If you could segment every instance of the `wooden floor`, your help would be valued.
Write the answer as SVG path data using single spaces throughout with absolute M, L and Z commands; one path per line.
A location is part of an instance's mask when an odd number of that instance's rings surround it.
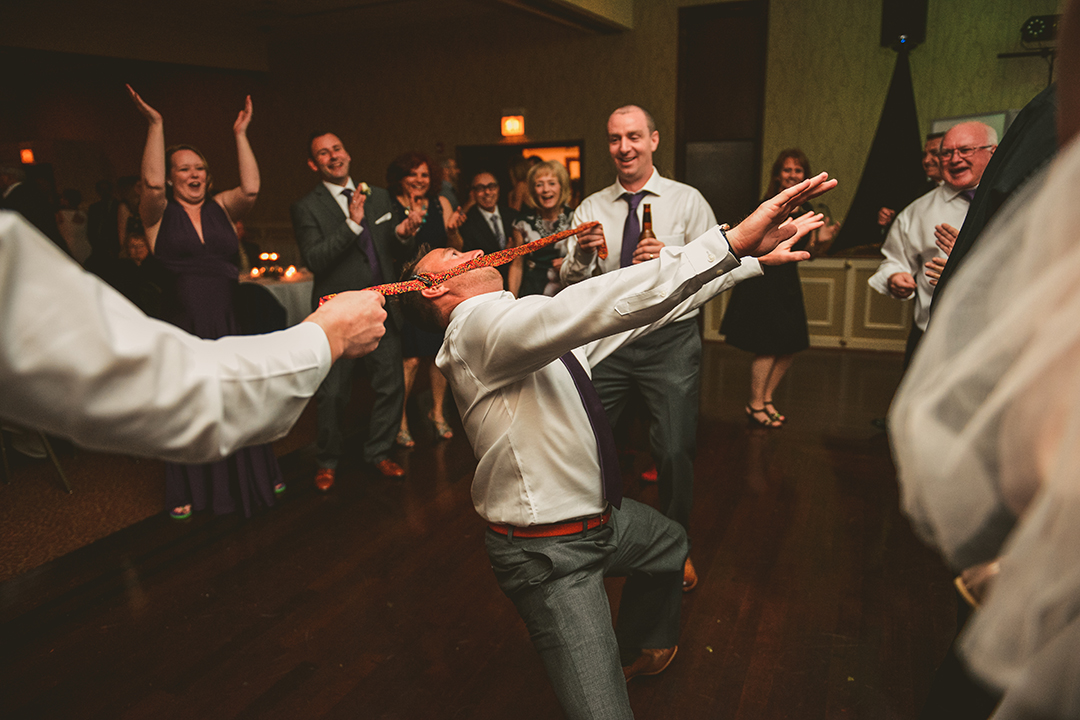
M 403 458 L 411 472 L 404 483 L 374 477 L 356 463 L 344 467 L 332 492 L 323 496 L 309 486 L 315 463 L 309 451 L 293 453 L 282 461 L 291 488 L 280 506 L 253 519 L 198 517 L 184 525 L 155 516 L 0 586 L 0 718 L 19 718 L 229 718 L 544 719 L 562 716 L 521 622 L 497 587 L 483 549 L 484 526 L 471 507 L 469 489 L 474 459 L 461 434 L 453 442 L 422 446 Z M 781 431 L 749 430 L 742 415 L 749 359 L 721 345 L 706 349 L 692 535 L 700 588 L 685 597 L 680 652 L 666 673 L 632 682 L 629 696 L 639 718 L 914 718 L 952 636 L 954 609 L 949 575 L 933 553 L 919 545 L 901 516 L 886 437 L 868 423 L 884 413 L 900 373 L 898 356 L 812 350 L 799 356 L 776 402 L 791 420 Z M 644 455 L 625 457 L 626 495 L 655 504 L 656 489 L 636 479 L 649 460 Z M 609 580 L 613 601 L 621 581 Z

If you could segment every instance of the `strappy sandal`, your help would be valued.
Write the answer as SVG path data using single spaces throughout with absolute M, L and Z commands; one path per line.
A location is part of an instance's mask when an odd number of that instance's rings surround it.
M 747 418 L 750 425 L 765 428 L 777 428 L 781 427 L 782 423 L 776 420 L 763 408 L 757 408 L 747 405 L 746 410 Z M 764 419 L 758 418 L 759 415 L 764 417 Z
M 763 404 L 764 409 L 768 414 L 772 420 L 782 423 L 786 422 L 786 416 L 781 415 L 777 410 L 772 400 L 766 400 Z
M 395 438 L 395 443 L 400 446 L 407 448 L 413 448 L 416 444 L 408 429 L 400 429 Z
M 182 506 L 178 506 L 170 510 L 169 514 L 172 519 L 177 520 L 185 520 L 191 517 L 192 512 L 191 505 L 186 505 Z
M 443 420 L 439 421 L 435 420 L 432 414 L 429 413 L 428 418 L 432 422 L 436 436 L 443 440 L 449 440 L 453 438 L 454 434 L 450 425 Z

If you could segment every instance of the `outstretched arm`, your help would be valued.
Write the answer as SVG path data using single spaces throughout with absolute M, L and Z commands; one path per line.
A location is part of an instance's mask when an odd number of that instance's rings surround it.
M 254 205 L 260 189 L 260 177 L 257 163 L 247 136 L 247 131 L 252 115 L 252 102 L 249 94 L 245 101 L 245 106 L 240 112 L 234 124 L 233 129 L 236 140 L 240 179 L 240 186 L 220 193 L 215 198 L 227 212 L 234 222 L 248 213 Z
M 162 115 L 146 103 L 131 86 L 126 85 L 131 97 L 136 106 L 148 121 L 148 132 L 142 160 L 142 188 L 140 200 L 139 211 L 146 233 L 147 240 L 150 250 L 154 251 L 158 229 L 167 203 L 165 188 L 166 171 L 165 164 L 165 150 Z
M 764 202 L 749 216 L 726 234 L 735 255 L 739 257 L 751 256 L 760 257 L 768 254 L 782 242 L 796 234 L 797 224 L 785 222 L 793 211 L 803 203 L 828 191 L 837 185 L 837 181 L 828 179 L 828 173 L 821 173 L 773 196 Z

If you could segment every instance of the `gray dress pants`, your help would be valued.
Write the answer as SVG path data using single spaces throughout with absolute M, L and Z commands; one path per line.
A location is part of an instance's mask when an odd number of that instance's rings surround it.
M 650 444 L 657 465 L 660 512 L 682 525 L 688 532 L 692 504 L 694 463 L 699 402 L 701 341 L 695 320 L 686 320 L 661 328 L 616 351 L 593 368 L 592 378 L 612 426 L 617 424 L 625 406 L 630 389 L 636 385 L 642 394 L 651 416 Z
M 375 398 L 370 413 L 368 434 L 363 447 L 363 460 L 369 463 L 379 462 L 390 455 L 395 437 L 399 428 L 404 400 L 404 386 L 400 334 L 388 317 L 385 323 L 386 332 L 374 351 L 359 359 L 340 358 L 332 367 L 316 393 L 317 411 L 317 460 L 319 468 L 336 468 L 343 451 L 342 421 L 352 393 L 353 376 L 358 366 L 368 375 Z
M 528 629 L 568 719 L 625 720 L 632 717 L 620 658 L 631 659 L 643 648 L 667 648 L 677 645 L 682 597 L 682 569 L 688 550 L 685 530 L 650 507 L 626 498 L 605 526 L 572 535 L 530 539 L 505 536 L 488 530 L 485 544 L 500 588 L 515 604 Z M 612 627 L 611 614 L 603 580 L 607 576 L 626 576 L 616 627 Z

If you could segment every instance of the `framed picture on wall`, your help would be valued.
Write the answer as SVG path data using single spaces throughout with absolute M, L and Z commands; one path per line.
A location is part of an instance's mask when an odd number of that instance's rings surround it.
M 1005 110 L 997 112 L 941 118 L 933 121 L 930 130 L 932 132 L 945 132 L 954 126 L 963 122 L 976 121 L 981 122 L 995 129 L 1000 141 L 1020 110 Z

